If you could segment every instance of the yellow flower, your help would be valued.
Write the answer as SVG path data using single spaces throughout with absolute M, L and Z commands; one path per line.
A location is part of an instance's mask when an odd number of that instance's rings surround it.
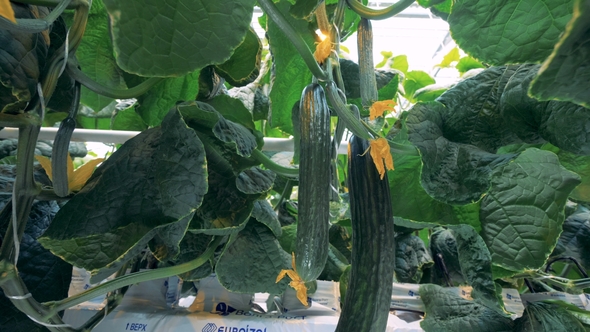
M 74 170 L 73 162 L 68 152 L 67 163 L 67 168 L 68 186 L 70 193 L 79 191 L 85 184 L 92 174 L 96 166 L 104 160 L 103 158 L 99 158 L 91 160 Z M 51 181 L 53 181 L 52 172 L 51 160 L 43 156 L 36 155 L 35 158 L 41 165 L 44 169 Z
M 0 16 L 4 17 L 5 18 L 14 23 L 16 23 L 15 13 L 14 13 L 13 9 L 9 0 L 0 0 Z
M 389 144 L 385 138 L 380 138 L 369 141 L 370 145 L 370 154 L 377 169 L 380 175 L 380 179 L 382 180 L 386 174 L 386 170 L 393 170 L 394 168 L 393 159 L 390 150 Z
M 296 290 L 298 299 L 303 305 L 308 306 L 307 295 L 307 288 L 304 281 L 301 278 L 296 271 L 295 262 L 295 256 L 292 252 L 292 269 L 288 270 L 287 269 L 281 270 L 278 276 L 277 275 L 276 283 L 283 279 L 285 275 L 288 275 L 291 280 L 292 280 L 289 284 L 292 288 Z
M 314 57 L 317 62 L 321 64 L 328 58 L 331 52 L 332 48 L 332 43 L 329 36 L 326 36 L 321 42 L 317 44 L 316 49 L 314 53 Z
M 395 101 L 391 100 L 383 100 L 385 101 L 380 101 L 374 102 L 370 108 L 370 120 L 373 120 L 383 115 L 385 111 L 392 111 L 395 105 L 396 105 Z

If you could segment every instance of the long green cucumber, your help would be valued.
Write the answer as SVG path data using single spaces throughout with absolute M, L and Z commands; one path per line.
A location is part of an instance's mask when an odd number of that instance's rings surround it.
M 369 147 L 369 141 L 353 136 L 349 143 L 348 160 L 348 178 L 352 231 L 352 245 L 350 277 L 341 315 L 335 332 L 381 332 L 386 330 L 391 298 L 395 259 L 394 226 L 389 184 L 386 176 L 381 180 L 370 154 L 366 152 Z
M 378 100 L 378 92 L 375 74 L 373 55 L 373 35 L 371 22 L 367 19 L 361 18 L 361 19 L 358 25 L 357 36 L 359 66 L 360 78 L 359 76 L 360 86 L 361 102 L 364 109 L 369 109 L 374 102 Z
M 324 268 L 328 256 L 329 242 L 329 228 L 330 180 L 330 165 L 332 148 L 330 130 L 330 114 L 323 89 L 317 82 L 307 86 L 303 91 L 300 107 L 300 155 L 298 201 L 298 220 L 295 256 L 297 272 L 305 282 L 313 281 L 320 275 Z

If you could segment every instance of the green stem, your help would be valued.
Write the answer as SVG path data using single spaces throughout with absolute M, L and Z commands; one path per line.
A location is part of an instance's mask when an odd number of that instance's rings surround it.
M 415 0 L 402 0 L 386 8 L 377 10 L 376 9 L 372 9 L 364 5 L 358 0 L 346 0 L 350 8 L 355 12 L 362 17 L 367 19 L 378 20 L 386 19 L 394 16 L 398 14 L 415 2 Z
M 328 82 L 326 86 L 326 93 L 331 104 L 334 109 L 338 115 L 338 118 L 342 120 L 348 129 L 355 135 L 364 139 L 369 140 L 373 138 L 365 126 L 362 124 L 360 119 L 351 112 L 341 98 L 334 82 Z
M 32 113 L 28 112 L 27 113 L 17 114 L 12 114 L 0 113 L 0 127 L 22 128 L 34 125 L 41 125 L 38 116 Z
M 73 63 L 69 62 L 66 68 L 66 70 L 70 76 L 90 90 L 106 97 L 118 99 L 129 99 L 138 97 L 145 93 L 158 83 L 164 80 L 164 78 L 152 77 L 132 88 L 121 90 L 108 87 L 101 84 L 93 80 L 85 74 Z
M 0 284 L 5 296 L 9 298 L 14 306 L 29 317 L 31 319 L 46 325 L 50 331 L 61 332 L 74 332 L 76 330 L 63 322 L 57 313 L 49 314 L 46 307 L 34 300 L 31 296 L 26 286 L 18 274 L 16 267 L 11 263 L 5 260 L 0 260 Z
M 291 168 L 282 166 L 276 163 L 269 158 L 265 155 L 258 149 L 254 149 L 251 155 L 251 157 L 266 167 L 266 168 L 271 170 L 278 174 L 286 177 L 295 178 L 299 177 L 299 172 L 298 168 Z
M 346 0 L 339 0 L 336 8 L 334 13 L 333 22 L 334 26 L 336 27 L 338 32 L 342 31 L 347 4 Z M 336 42 L 340 42 L 339 40 Z M 335 42 L 337 41 L 332 40 Z
M 87 291 L 59 301 L 43 303 L 50 308 L 48 315 L 53 315 L 72 306 L 88 301 L 98 296 L 115 290 L 127 286 L 134 284 L 173 276 L 188 272 L 197 268 L 206 263 L 213 254 L 223 238 L 220 236 L 214 239 L 209 245 L 205 252 L 195 259 L 191 261 L 175 266 L 139 272 L 123 276 L 104 283 Z
M 326 81 L 328 78 L 327 74 L 320 68 L 308 46 L 302 38 L 287 21 L 271 0 L 258 0 L 258 4 L 262 9 L 277 25 L 280 28 L 300 54 L 306 64 L 314 76 L 319 80 Z

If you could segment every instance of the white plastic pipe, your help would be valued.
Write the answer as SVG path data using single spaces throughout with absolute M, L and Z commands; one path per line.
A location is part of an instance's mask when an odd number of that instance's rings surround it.
M 122 144 L 141 132 L 135 131 L 103 130 L 87 129 L 77 129 L 74 130 L 71 141 L 92 142 L 96 142 Z M 264 142 L 263 151 L 293 151 L 293 139 L 279 138 L 264 138 Z M 54 127 L 43 127 L 40 132 L 39 139 L 44 140 L 54 140 L 58 129 Z M 18 138 L 18 129 L 14 128 L 5 128 L 0 131 L 0 138 Z M 346 154 L 347 152 L 346 142 L 344 142 L 340 145 L 339 154 Z

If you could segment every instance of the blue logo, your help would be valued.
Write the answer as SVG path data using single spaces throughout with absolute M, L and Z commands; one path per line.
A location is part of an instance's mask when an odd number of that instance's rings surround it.
M 221 302 L 219 303 L 218 303 L 215 309 L 214 313 L 224 316 L 226 316 L 230 314 L 231 313 L 236 311 L 236 309 L 222 302 Z
M 202 332 L 213 332 L 217 331 L 217 326 L 213 323 L 208 323 L 203 327 Z

